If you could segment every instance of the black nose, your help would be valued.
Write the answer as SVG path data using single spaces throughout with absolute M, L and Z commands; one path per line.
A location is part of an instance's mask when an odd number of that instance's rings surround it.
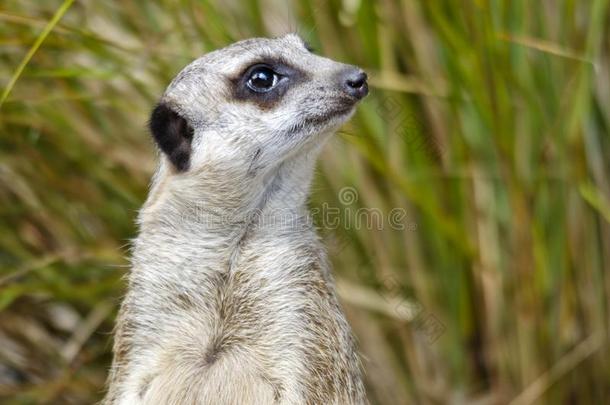
M 342 81 L 344 90 L 350 95 L 358 99 L 362 99 L 368 94 L 367 75 L 364 71 L 358 68 L 348 68 L 342 75 Z

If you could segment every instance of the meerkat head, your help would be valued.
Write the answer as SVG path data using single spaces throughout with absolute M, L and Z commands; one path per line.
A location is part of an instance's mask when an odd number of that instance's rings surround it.
M 162 164 L 173 174 L 184 176 L 214 167 L 237 170 L 241 168 L 256 175 L 279 165 L 292 157 L 311 150 L 350 117 L 357 102 L 368 94 L 366 73 L 359 68 L 334 61 L 314 54 L 297 35 L 290 34 L 276 39 L 257 38 L 241 41 L 197 59 L 182 70 L 169 86 L 151 115 L 150 128 L 153 136 L 164 156 Z

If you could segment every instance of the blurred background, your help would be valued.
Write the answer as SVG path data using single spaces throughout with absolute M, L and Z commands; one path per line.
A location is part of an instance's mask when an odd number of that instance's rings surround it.
M 608 0 L 480 0 L 182 1 L 4 0 L 0 3 L 0 338 L 0 404 L 90 404 L 100 399 L 111 357 L 111 334 L 118 303 L 123 293 L 130 241 L 136 234 L 134 218 L 145 198 L 156 155 L 145 125 L 150 109 L 174 75 L 186 64 L 205 52 L 251 36 L 275 36 L 296 30 L 319 54 L 364 67 L 370 74 L 371 93 L 355 116 L 325 148 L 319 166 L 310 207 L 338 207 L 343 213 L 340 226 L 321 230 L 332 257 L 341 298 L 362 350 L 368 390 L 372 404 L 610 404 L 610 136 L 610 13 Z M 349 220 L 363 209 L 379 211 L 382 219 L 357 227 Z M 397 210 L 405 215 L 387 222 Z

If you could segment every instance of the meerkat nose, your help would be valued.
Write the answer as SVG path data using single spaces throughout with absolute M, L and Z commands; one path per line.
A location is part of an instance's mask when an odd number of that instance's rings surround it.
M 349 95 L 354 97 L 358 99 L 362 99 L 368 94 L 367 75 L 362 69 L 353 67 L 349 67 L 343 73 L 341 77 L 343 88 Z

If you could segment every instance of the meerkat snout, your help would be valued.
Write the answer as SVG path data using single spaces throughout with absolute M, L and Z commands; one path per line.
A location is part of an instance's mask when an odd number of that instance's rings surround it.
M 349 68 L 344 71 L 342 78 L 342 83 L 346 92 L 350 95 L 354 97 L 359 100 L 365 97 L 368 93 L 367 74 L 362 69 L 356 68 Z

